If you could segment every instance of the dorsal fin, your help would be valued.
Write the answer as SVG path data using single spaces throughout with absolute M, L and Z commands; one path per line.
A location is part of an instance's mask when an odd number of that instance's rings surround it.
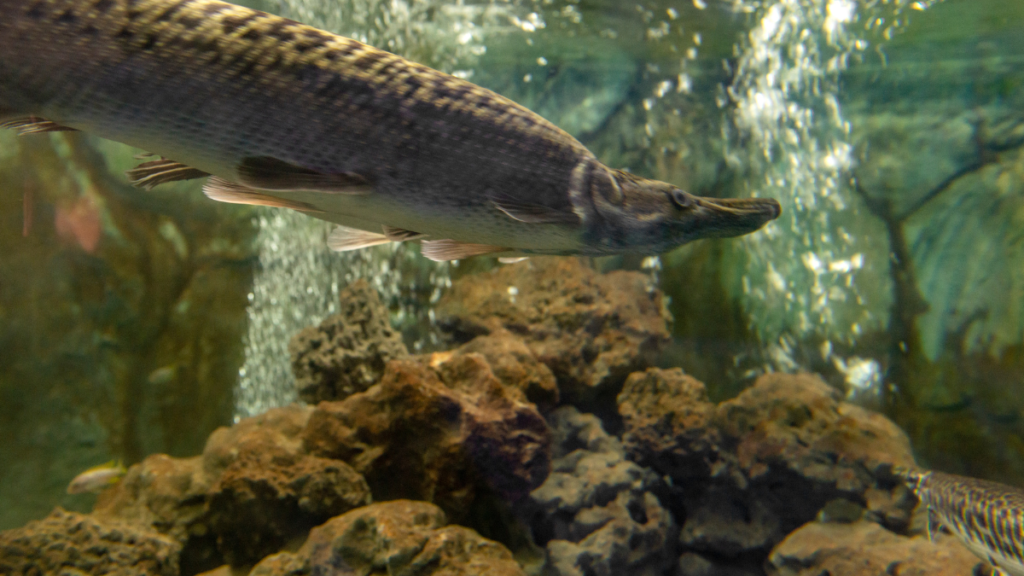
M 304 212 L 320 212 L 316 208 L 303 202 L 278 198 L 230 181 L 217 177 L 210 177 L 203 187 L 203 193 L 209 198 L 220 202 L 286 208 Z
M 28 117 L 15 119 L 3 122 L 0 127 L 16 130 L 19 136 L 39 133 L 69 131 L 77 131 L 76 129 L 63 126 L 57 124 L 39 117 L 30 116 Z
M 150 190 L 156 186 L 168 182 L 188 180 L 209 176 L 208 173 L 165 158 L 144 162 L 132 169 L 126 171 L 125 173 L 132 185 L 143 189 Z
M 337 194 L 360 195 L 372 192 L 369 182 L 361 176 L 353 173 L 325 174 L 272 157 L 245 157 L 237 168 L 240 183 L 252 188 L 267 190 L 288 190 L 319 191 Z

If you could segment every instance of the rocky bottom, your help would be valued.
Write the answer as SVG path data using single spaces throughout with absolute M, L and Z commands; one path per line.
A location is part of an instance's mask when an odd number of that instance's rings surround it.
M 597 274 L 572 260 L 542 259 L 459 280 L 438 308 L 439 322 L 450 330 L 454 347 L 443 354 L 409 355 L 387 325 L 387 312 L 375 294 L 360 284 L 345 292 L 344 313 L 298 335 L 290 347 L 304 398 L 317 404 L 282 407 L 213 432 L 202 454 L 187 459 L 155 454 L 132 466 L 121 481 L 100 494 L 93 512 L 83 515 L 58 509 L 46 518 L 0 534 L 0 574 L 309 575 L 463 575 L 626 576 L 972 574 L 986 568 L 949 535 L 927 535 L 913 495 L 893 473 L 893 467 L 914 465 L 906 435 L 887 418 L 852 404 L 814 375 L 767 374 L 737 397 L 717 404 L 710 402 L 704 385 L 680 370 L 649 367 L 670 323 L 661 294 L 636 273 Z

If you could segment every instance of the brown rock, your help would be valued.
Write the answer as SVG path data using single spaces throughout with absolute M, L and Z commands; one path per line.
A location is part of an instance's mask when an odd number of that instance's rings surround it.
M 657 351 L 670 337 L 668 326 L 671 320 L 660 292 L 651 286 L 648 277 L 638 273 L 620 271 L 601 275 L 572 258 L 534 258 L 526 262 L 459 279 L 438 304 L 437 313 L 440 326 L 462 342 L 504 329 L 520 336 L 538 360 L 547 365 L 557 378 L 561 392 L 572 402 L 590 402 L 615 393 L 628 374 L 651 364 Z
M 770 465 L 783 465 L 809 479 L 835 483 L 839 490 L 862 492 L 872 485 L 869 472 L 883 465 L 912 466 L 914 462 L 908 439 L 903 431 L 883 416 L 842 401 L 838 392 L 813 375 L 767 374 L 736 398 L 722 403 L 717 410 L 715 420 L 722 434 L 734 440 L 739 464 L 750 477 L 754 478 L 768 471 Z
M 317 456 L 345 460 L 366 477 L 376 500 L 407 498 L 432 501 L 457 518 L 463 518 L 468 506 L 483 488 L 512 501 L 521 498 L 543 481 L 549 469 L 550 431 L 535 407 L 521 400 L 519 391 L 502 386 L 480 354 L 454 357 L 440 367 L 440 374 L 423 363 L 409 360 L 390 361 L 380 384 L 339 402 L 323 402 L 316 408 L 303 435 L 306 450 Z
M 101 495 L 93 514 L 100 518 L 129 521 L 165 533 L 185 548 L 181 558 L 182 569 L 192 572 L 216 566 L 225 559 L 235 564 L 257 561 L 326 519 L 370 502 L 369 489 L 361 476 L 345 463 L 304 454 L 301 435 L 313 411 L 311 407 L 290 406 L 240 421 L 235 426 L 219 428 L 209 437 L 203 455 L 183 460 L 157 454 L 130 468 L 122 481 Z
M 218 548 L 231 565 L 251 563 L 279 549 L 291 539 L 303 536 L 311 528 L 335 516 L 371 502 L 370 491 L 364 479 L 344 462 L 305 455 L 298 456 L 266 450 L 262 452 L 251 452 L 239 458 L 228 467 L 208 493 L 207 511 L 210 528 L 217 537 Z
M 542 412 L 547 412 L 559 404 L 559 394 L 555 376 L 548 367 L 537 359 L 524 341 L 507 330 L 499 329 L 490 334 L 475 338 L 454 351 L 456 355 L 475 353 L 483 355 L 493 372 L 505 385 L 521 389 L 527 400 L 536 404 Z
M 389 314 L 378 294 L 365 279 L 359 279 L 344 289 L 340 294 L 341 312 L 322 321 L 319 326 L 305 328 L 295 335 L 289 344 L 293 371 L 300 398 L 312 404 L 325 400 L 339 400 L 368 388 L 379 380 L 388 360 L 406 357 L 408 353 L 399 333 L 391 327 Z
M 618 398 L 619 412 L 624 422 L 623 444 L 632 459 L 645 466 L 651 466 L 677 480 L 693 476 L 706 477 L 710 475 L 711 467 L 718 458 L 717 451 L 719 440 L 717 430 L 713 424 L 715 405 L 709 401 L 705 384 L 683 373 L 680 368 L 667 370 L 653 369 L 629 375 Z
M 766 564 L 767 573 L 772 576 L 816 576 L 827 573 L 833 576 L 875 576 L 881 574 L 905 576 L 961 576 L 980 573 L 977 569 L 981 561 L 967 550 L 951 535 L 940 533 L 934 543 L 924 536 L 908 537 L 892 533 L 874 522 L 860 521 L 851 524 L 810 522 L 791 534 L 772 551 Z
M 913 464 L 908 441 L 902 431 L 886 418 L 840 400 L 838 393 L 814 376 L 777 374 L 764 375 L 738 397 L 715 406 L 708 402 L 702 384 L 678 371 L 652 370 L 630 376 L 618 400 L 625 427 L 622 440 L 631 458 L 671 477 L 676 488 L 677 516 L 686 518 L 680 537 L 684 548 L 711 555 L 764 554 L 788 533 L 814 518 L 826 503 L 845 501 L 868 510 L 868 516 L 896 529 L 906 529 L 913 500 L 903 484 L 891 474 L 892 466 Z
M 341 576 L 383 573 L 411 576 L 526 576 L 509 551 L 500 544 L 483 538 L 473 531 L 459 526 L 446 526 L 445 514 L 440 508 L 425 502 L 398 500 L 363 507 L 340 516 L 313 530 L 305 543 L 297 552 L 277 554 L 262 561 L 251 571 L 251 576 L 280 576 L 288 574 L 329 574 Z
M 135 524 L 112 520 L 105 520 L 57 509 L 44 519 L 30 522 L 25 527 L 0 532 L 0 574 L 104 574 L 114 576 L 134 576 L 139 574 L 175 576 L 179 574 L 178 557 L 182 545 L 173 539 Z

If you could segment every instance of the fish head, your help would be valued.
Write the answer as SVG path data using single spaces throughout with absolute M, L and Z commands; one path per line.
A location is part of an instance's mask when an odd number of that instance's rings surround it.
M 765 198 L 712 198 L 696 196 L 672 184 L 640 177 L 633 174 L 600 166 L 594 172 L 591 179 L 591 198 L 600 222 L 597 233 L 601 235 L 599 243 L 610 252 L 628 252 L 661 253 L 697 239 L 732 237 L 754 232 L 781 214 L 781 208 L 777 200 Z

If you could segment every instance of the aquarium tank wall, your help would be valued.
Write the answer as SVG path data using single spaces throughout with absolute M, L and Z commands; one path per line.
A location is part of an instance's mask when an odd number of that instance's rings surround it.
M 242 4 L 377 47 L 505 96 L 567 132 L 607 167 L 666 183 L 701 198 L 774 198 L 782 215 L 747 235 L 696 240 L 663 253 L 534 256 L 517 262 L 485 255 L 438 262 L 425 257 L 421 238 L 337 253 L 328 247 L 335 225 L 288 208 L 212 202 L 198 178 L 141 189 L 124 176 L 150 153 L 82 131 L 0 129 L 0 574 L 294 574 L 765 575 L 894 573 L 981 574 L 994 567 L 1024 575 L 1024 143 L 1024 2 L 993 0 L 252 0 Z M 0 118 L 11 69 L 0 51 Z M 1 0 L 0 7 L 30 14 L 29 0 Z

